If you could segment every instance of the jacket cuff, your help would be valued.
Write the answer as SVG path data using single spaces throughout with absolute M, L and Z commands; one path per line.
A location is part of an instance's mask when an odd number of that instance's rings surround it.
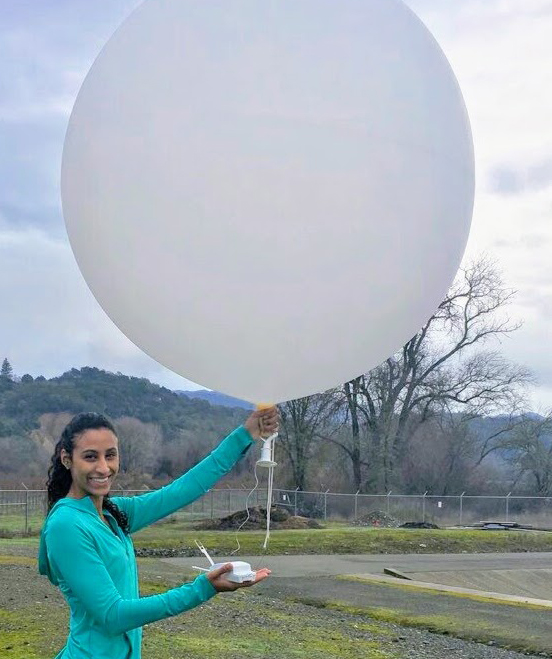
M 197 590 L 202 602 L 206 602 L 218 593 L 205 574 L 201 574 L 195 579 L 195 583 L 197 587 Z
M 255 439 L 251 435 L 247 429 L 242 425 L 233 431 L 232 435 L 235 436 L 238 444 L 241 448 L 242 455 L 255 443 Z

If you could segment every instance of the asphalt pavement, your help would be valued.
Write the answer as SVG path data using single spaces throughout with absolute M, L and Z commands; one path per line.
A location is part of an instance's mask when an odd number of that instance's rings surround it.
M 217 561 L 232 560 L 245 560 L 255 568 L 268 567 L 272 570 L 272 579 L 285 578 L 377 574 L 383 574 L 385 568 L 395 568 L 413 580 L 513 595 L 552 600 L 552 552 L 534 553 L 523 553 L 469 554 L 397 554 L 375 555 L 312 555 L 216 557 Z M 194 565 L 203 565 L 206 560 L 202 557 L 194 558 L 181 557 L 164 559 L 168 562 L 190 568 Z

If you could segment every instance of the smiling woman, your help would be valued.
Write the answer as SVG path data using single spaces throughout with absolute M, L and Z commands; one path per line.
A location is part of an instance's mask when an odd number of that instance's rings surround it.
M 109 525 L 103 513 L 104 509 L 110 512 L 124 532 L 128 532 L 128 521 L 125 514 L 107 497 L 113 480 L 119 470 L 118 441 L 114 427 L 108 419 L 102 415 L 89 413 L 78 415 L 66 426 L 56 447 L 48 475 L 47 487 L 49 511 L 63 497 L 79 500 L 89 495 L 103 522 Z
M 39 555 L 39 572 L 60 588 L 71 610 L 70 631 L 67 643 L 55 659 L 139 659 L 141 655 L 141 627 L 145 624 L 176 615 L 201 604 L 220 592 L 253 585 L 266 578 L 271 571 L 262 569 L 257 572 L 254 580 L 237 584 L 229 580 L 226 574 L 233 568 L 230 563 L 199 576 L 192 582 L 150 597 L 139 597 L 137 568 L 131 534 L 187 505 L 205 493 L 242 458 L 255 439 L 274 432 L 278 426 L 278 413 L 275 407 L 252 413 L 243 425 L 226 437 L 216 449 L 188 472 L 159 490 L 135 497 L 109 497 L 110 486 L 119 469 L 118 441 L 113 425 L 106 417 L 96 414 L 79 414 L 67 425 L 55 449 L 48 475 L 48 515 L 41 532 Z

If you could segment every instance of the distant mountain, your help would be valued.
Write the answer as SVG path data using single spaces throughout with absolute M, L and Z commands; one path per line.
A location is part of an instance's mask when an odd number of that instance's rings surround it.
M 496 435 L 496 442 L 506 441 L 511 433 L 507 430 L 502 434 L 500 430 L 507 429 L 511 424 L 520 423 L 522 415 L 517 415 L 513 419 L 506 415 L 496 415 L 498 416 L 480 417 L 469 422 L 469 428 L 478 441 L 481 446 L 490 437 Z M 518 451 L 513 448 L 501 448 L 489 455 L 491 461 L 495 458 L 502 460 L 510 460 Z M 541 434 L 540 440 L 546 448 L 552 444 L 552 434 L 548 433 Z M 530 412 L 525 412 L 523 416 L 536 422 L 545 420 L 542 416 L 536 413 Z
M 492 435 L 498 432 L 503 428 L 507 427 L 513 421 L 508 415 L 498 415 L 496 416 L 478 417 L 469 422 L 469 428 L 476 436 L 483 440 Z M 524 416 L 536 421 L 543 420 L 542 416 L 536 413 L 530 412 L 525 412 Z M 516 415 L 513 420 L 517 422 L 521 419 L 521 415 Z
M 254 409 L 254 405 L 246 401 L 214 391 L 204 389 L 187 391 L 178 390 L 174 393 L 194 399 L 199 399 L 207 401 L 212 405 L 216 405 L 233 408 L 238 407 L 244 409 L 250 410 Z

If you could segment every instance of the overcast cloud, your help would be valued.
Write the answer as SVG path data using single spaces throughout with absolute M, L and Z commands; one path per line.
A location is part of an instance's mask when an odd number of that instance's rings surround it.
M 173 388 L 189 388 L 191 384 L 163 368 L 139 351 L 115 328 L 91 296 L 79 272 L 67 242 L 59 202 L 59 168 L 66 124 L 75 96 L 94 57 L 119 23 L 138 3 L 133 0 L 0 0 L 0 309 L 0 359 L 7 355 L 18 374 L 55 376 L 70 368 L 90 365 L 149 378 Z M 511 316 L 524 320 L 524 327 L 502 346 L 508 357 L 532 368 L 541 382 L 533 398 L 533 407 L 552 407 L 552 353 L 548 348 L 552 330 L 552 262 L 550 258 L 552 234 L 552 86 L 549 79 L 552 68 L 552 0 L 408 0 L 408 4 L 423 19 L 445 51 L 460 81 L 472 123 L 476 151 L 477 187 L 474 220 L 466 259 L 485 251 L 499 262 L 508 284 L 519 291 Z

